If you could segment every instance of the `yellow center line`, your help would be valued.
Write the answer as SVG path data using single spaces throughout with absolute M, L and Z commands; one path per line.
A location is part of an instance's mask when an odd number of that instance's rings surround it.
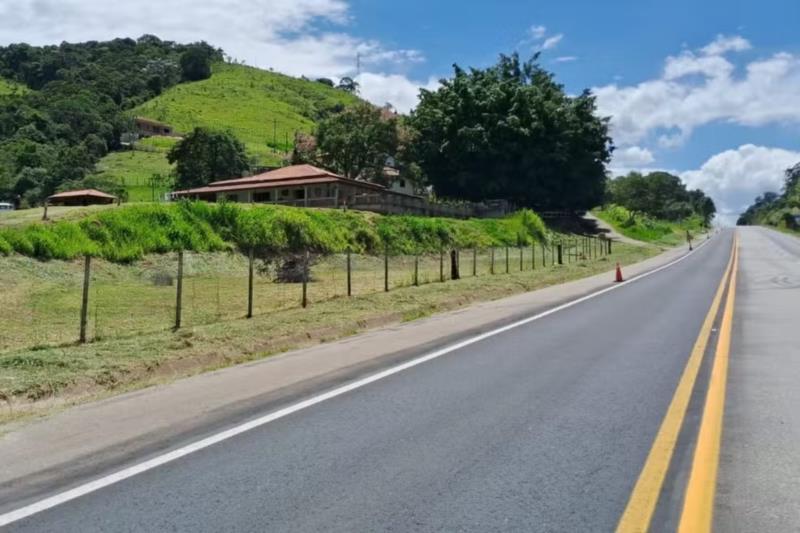
M 686 490 L 684 504 L 678 531 L 682 533 L 703 533 L 712 531 L 713 512 L 723 426 L 723 419 L 733 318 L 735 302 L 738 256 L 738 245 L 734 254 L 734 265 L 729 284 L 728 295 L 720 327 L 720 331 L 705 404 L 691 471 Z
M 677 441 L 713 327 L 714 322 L 719 310 L 727 281 L 734 269 L 735 245 L 734 241 L 730 258 L 706 317 L 675 392 L 629 500 L 617 527 L 617 533 L 643 532 L 648 530 Z

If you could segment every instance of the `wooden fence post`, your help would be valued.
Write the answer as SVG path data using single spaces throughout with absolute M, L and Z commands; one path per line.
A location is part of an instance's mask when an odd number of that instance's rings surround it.
M 440 248 L 440 260 L 439 264 L 440 278 L 440 282 L 444 282 L 445 281 L 444 274 L 444 252 L 443 248 Z
M 80 343 L 86 343 L 86 335 L 88 311 L 88 304 L 89 290 L 91 266 L 91 256 L 85 255 L 83 287 L 80 320 L 80 328 L 79 339 Z
M 505 248 L 505 270 L 507 275 L 510 271 L 509 256 L 509 248 L 507 245 Z
M 531 254 L 532 270 L 536 270 L 535 251 L 535 241 L 531 246 Z
M 473 256 L 472 273 L 473 277 L 477 277 L 477 248 L 473 248 Z
M 451 279 L 456 280 L 460 279 L 460 275 L 459 254 L 457 249 L 453 249 L 450 253 L 451 278 Z
M 178 271 L 177 276 L 176 301 L 175 330 L 179 329 L 181 327 L 182 317 L 182 301 L 183 279 L 183 272 L 184 254 L 181 249 L 178 253 Z
M 546 261 L 546 248 L 544 242 L 544 240 L 541 245 L 542 253 L 542 266 L 545 267 L 547 266 Z
M 351 262 L 351 251 L 352 250 L 348 249 L 346 254 L 347 286 L 347 295 L 348 297 L 352 296 L 352 285 Z
M 389 255 L 388 246 L 386 246 L 384 256 L 384 292 L 389 292 Z
M 494 247 L 490 247 L 490 274 L 495 274 L 495 251 Z
M 419 286 L 419 256 L 415 254 L 414 261 L 414 284 L 415 286 Z
M 524 271 L 524 247 L 520 245 L 519 249 L 520 261 L 520 271 Z
M 254 250 L 255 249 L 251 248 L 249 254 L 248 277 L 248 297 L 247 318 L 249 319 L 253 317 L 253 307 L 254 263 Z
M 303 308 L 306 308 L 308 303 L 307 296 L 307 287 L 309 268 L 308 269 L 309 258 L 309 254 L 308 250 L 305 250 L 303 258 L 303 264 L 302 287 L 302 297 L 301 304 Z
M 563 244 L 559 243 L 557 246 L 557 261 L 559 265 L 563 265 L 562 248 Z

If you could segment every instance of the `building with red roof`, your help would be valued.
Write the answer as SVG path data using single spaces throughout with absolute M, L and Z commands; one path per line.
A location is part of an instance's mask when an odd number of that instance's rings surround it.
M 117 197 L 95 189 L 82 189 L 84 190 L 67 191 L 55 194 L 48 197 L 47 201 L 49 205 L 76 206 L 81 206 L 105 204 L 110 204 L 116 201 Z

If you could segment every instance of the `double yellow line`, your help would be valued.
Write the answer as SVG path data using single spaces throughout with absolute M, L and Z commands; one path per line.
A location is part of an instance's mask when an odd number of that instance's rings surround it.
M 617 528 L 617 533 L 646 532 L 649 528 L 674 451 L 709 340 L 727 287 L 727 293 L 701 425 L 678 530 L 683 533 L 703 533 L 711 530 L 721 438 L 724 406 L 738 264 L 738 237 L 734 235 L 730 259 L 670 404 Z

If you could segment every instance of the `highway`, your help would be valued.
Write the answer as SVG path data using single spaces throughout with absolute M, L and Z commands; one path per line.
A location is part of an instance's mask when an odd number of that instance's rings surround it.
M 800 241 L 758 229 L 739 230 L 739 258 L 734 255 L 734 231 L 726 229 L 668 268 L 544 315 L 357 386 L 161 464 L 9 523 L 8 531 L 601 531 L 701 531 L 691 525 L 711 519 L 720 531 L 797 530 L 797 489 L 781 496 L 773 513 L 762 506 L 774 505 L 778 487 L 792 487 L 799 475 L 796 444 L 800 439 L 798 378 L 797 347 L 785 345 L 786 325 L 797 315 L 796 290 L 800 285 Z M 709 487 L 697 481 L 717 474 L 708 467 L 719 458 L 719 483 Z M 781 307 L 767 314 L 763 307 L 779 294 Z M 685 500 L 689 490 L 699 495 L 689 507 Z M 730 372 L 717 372 L 730 359 Z

